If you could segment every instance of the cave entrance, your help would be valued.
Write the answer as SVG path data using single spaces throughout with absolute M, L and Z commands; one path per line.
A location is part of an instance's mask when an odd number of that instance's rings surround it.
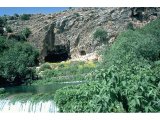
M 52 51 L 48 51 L 47 56 L 45 58 L 45 62 L 60 62 L 65 61 L 69 59 L 70 59 L 70 49 L 69 49 L 64 46 L 56 46 L 54 50 Z
M 81 50 L 80 53 L 81 57 L 82 56 L 86 55 L 86 51 L 85 50 Z
M 55 53 L 50 52 L 45 58 L 45 62 L 56 62 L 67 61 L 65 60 L 69 59 L 69 57 L 68 53 L 64 52 L 66 53 L 59 53 L 61 54 Z

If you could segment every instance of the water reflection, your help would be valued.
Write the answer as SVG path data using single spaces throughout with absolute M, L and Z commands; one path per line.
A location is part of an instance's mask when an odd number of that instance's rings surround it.
M 56 83 L 48 85 L 42 85 L 28 86 L 23 86 L 9 87 L 5 88 L 5 91 L 11 93 L 11 94 L 24 93 L 44 93 L 48 92 L 53 91 L 55 92 L 56 90 L 61 88 L 65 86 L 74 85 L 76 85 L 84 83 L 84 81 L 76 81 L 72 82 L 66 82 Z

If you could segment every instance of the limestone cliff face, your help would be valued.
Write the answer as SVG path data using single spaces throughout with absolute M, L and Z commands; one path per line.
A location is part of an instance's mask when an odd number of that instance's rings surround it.
M 108 34 L 106 39 L 111 43 L 113 42 L 117 35 L 127 29 L 129 24 L 132 24 L 134 28 L 142 27 L 143 26 L 151 21 L 160 17 L 160 8 L 76 8 L 65 11 L 61 12 L 47 15 L 38 14 L 36 15 L 32 15 L 30 20 L 25 21 L 17 20 L 13 20 L 7 21 L 14 31 L 19 31 L 23 28 L 28 27 L 32 32 L 28 39 L 29 42 L 34 46 L 39 49 L 40 53 L 40 61 L 52 59 L 51 56 L 55 57 L 56 56 L 63 60 L 64 58 L 60 56 L 65 56 L 66 59 L 70 57 L 74 58 L 75 57 L 83 52 L 87 53 L 91 53 L 100 48 L 103 43 L 98 44 L 94 41 L 93 34 L 97 28 L 102 28 L 107 31 Z

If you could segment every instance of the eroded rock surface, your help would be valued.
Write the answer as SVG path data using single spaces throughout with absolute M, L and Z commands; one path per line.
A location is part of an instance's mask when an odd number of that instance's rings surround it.
M 30 19 L 25 21 L 19 20 L 11 20 L 7 22 L 15 32 L 20 31 L 27 26 L 33 33 L 29 36 L 28 41 L 34 46 L 39 49 L 40 53 L 40 61 L 49 60 L 51 56 L 54 58 L 63 55 L 67 57 L 63 58 L 59 57 L 62 61 L 68 58 L 74 58 L 82 53 L 89 54 L 87 53 L 92 53 L 96 50 L 101 48 L 103 43 L 98 44 L 94 41 L 93 34 L 97 28 L 102 28 L 107 31 L 108 35 L 106 39 L 111 43 L 113 42 L 117 35 L 127 29 L 131 24 L 133 28 L 139 28 L 145 25 L 151 21 L 160 17 L 160 8 L 131 8 L 77 8 L 57 13 L 45 15 L 41 14 L 32 15 Z

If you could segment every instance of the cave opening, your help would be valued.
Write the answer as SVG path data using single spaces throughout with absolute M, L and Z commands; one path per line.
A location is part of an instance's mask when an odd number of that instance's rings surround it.
M 81 50 L 80 53 L 81 57 L 82 56 L 86 55 L 86 51 L 85 50 Z
M 54 62 L 52 63 L 56 62 L 60 62 L 65 61 L 69 59 L 70 59 L 70 50 L 68 49 L 64 46 L 56 46 L 54 50 L 52 51 L 48 51 L 47 56 L 45 58 L 45 62 Z
M 45 58 L 45 62 L 59 62 L 68 60 L 70 58 L 68 53 L 67 52 L 63 53 L 56 53 L 50 52 Z

